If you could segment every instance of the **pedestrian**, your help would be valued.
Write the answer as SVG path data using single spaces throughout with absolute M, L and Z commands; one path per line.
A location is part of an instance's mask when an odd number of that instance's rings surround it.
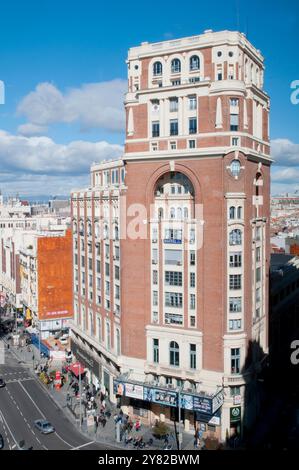
M 194 450 L 198 448 L 198 442 L 196 434 L 195 433 L 194 440 Z

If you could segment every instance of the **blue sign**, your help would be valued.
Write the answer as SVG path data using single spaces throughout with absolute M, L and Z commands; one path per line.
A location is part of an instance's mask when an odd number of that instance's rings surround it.
M 197 396 L 193 396 L 193 407 L 194 411 L 198 411 L 199 412 L 212 414 L 212 399 L 210 398 Z
M 171 391 L 158 389 L 154 388 L 144 387 L 144 400 L 162 405 L 177 407 L 177 393 Z

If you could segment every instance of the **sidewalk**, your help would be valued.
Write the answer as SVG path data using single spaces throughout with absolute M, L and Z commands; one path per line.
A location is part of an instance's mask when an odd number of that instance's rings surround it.
M 44 388 L 55 403 L 64 413 L 72 423 L 76 426 L 79 431 L 87 437 L 102 444 L 112 445 L 124 449 L 135 449 L 130 443 L 126 447 L 124 442 L 116 443 L 116 425 L 113 416 L 119 413 L 119 410 L 107 400 L 106 410 L 111 412 L 111 417 L 107 419 L 105 427 L 99 425 L 95 433 L 95 425 L 87 426 L 87 420 L 85 419 L 80 427 L 79 419 L 76 419 L 74 413 L 67 404 L 67 393 L 73 394 L 69 388 L 69 382 L 66 382 L 62 388 L 58 390 L 42 383 L 35 374 L 34 368 L 38 363 L 42 364 L 46 362 L 46 358 L 40 360 L 38 348 L 30 344 L 30 349 L 26 346 L 22 347 L 18 347 L 10 345 L 10 350 L 17 358 L 20 364 L 26 366 L 43 388 Z M 147 449 L 163 449 L 165 441 L 153 438 L 152 431 L 149 426 L 142 425 L 140 431 L 132 430 L 130 434 L 133 438 L 142 436 L 144 442 L 148 442 L 152 438 L 154 443 Z M 193 433 L 182 432 L 182 449 L 189 450 L 194 450 L 193 446 L 194 438 Z M 177 445 L 175 437 L 174 426 L 169 425 L 171 429 L 169 442 L 172 446 L 172 450 L 177 450 Z M 49 370 L 61 370 L 61 363 L 52 363 Z M 75 398 L 73 397 L 73 403 L 75 403 Z M 79 399 L 77 402 L 79 409 Z

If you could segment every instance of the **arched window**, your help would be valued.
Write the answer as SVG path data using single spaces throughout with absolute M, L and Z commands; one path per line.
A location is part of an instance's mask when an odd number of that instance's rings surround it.
M 190 58 L 190 71 L 199 70 L 200 68 L 200 60 L 198 56 L 194 55 Z
M 181 63 L 179 59 L 173 59 L 171 62 L 171 73 L 180 73 L 181 71 Z
M 170 342 L 169 351 L 169 361 L 170 365 L 175 366 L 179 366 L 180 362 L 180 359 L 179 354 L 180 356 L 179 350 L 179 346 L 175 341 L 171 341 L 173 342 Z
M 240 219 L 242 218 L 242 207 L 240 206 L 238 206 L 237 211 L 237 218 Z
M 180 220 L 182 219 L 182 210 L 179 206 L 177 209 L 177 219 Z
M 88 236 L 91 236 L 92 234 L 92 225 L 89 221 L 88 223 Z
M 163 208 L 159 208 L 158 211 L 158 217 L 159 219 L 163 219 L 163 213 L 164 215 Z
M 75 220 L 73 223 L 73 233 L 76 234 L 77 232 L 77 227 L 78 229 L 77 224 Z
M 171 207 L 173 208 L 170 208 L 170 219 L 174 219 L 175 217 L 175 208 Z
M 102 326 L 101 319 L 102 318 L 98 317 L 97 322 L 97 331 L 98 339 L 101 343 L 102 339 Z
M 184 219 L 188 219 L 188 208 L 185 207 L 184 210 Z
M 231 219 L 235 219 L 235 207 L 233 206 L 231 206 L 229 210 L 229 218 Z
M 153 75 L 156 76 L 162 75 L 162 63 L 158 61 L 153 64 Z
M 232 245 L 241 245 L 242 241 L 242 234 L 240 229 L 235 229 L 231 231 L 229 235 L 229 244 Z

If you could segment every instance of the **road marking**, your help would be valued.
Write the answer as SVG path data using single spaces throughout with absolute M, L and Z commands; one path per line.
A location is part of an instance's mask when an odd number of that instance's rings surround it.
M 12 447 L 11 445 L 11 449 L 12 451 L 15 447 L 16 449 L 16 445 L 15 443 Z
M 38 406 L 34 401 L 25 388 L 19 380 L 18 382 L 19 384 L 25 392 L 37 409 L 44 419 L 46 419 L 46 417 L 42 412 Z M 55 431 L 55 433 L 59 439 L 67 445 L 67 446 L 72 447 L 74 447 L 66 441 Z
M 8 429 L 14 441 L 16 446 L 18 446 L 18 444 L 9 426 L 6 421 L 2 412 L 0 410 L 0 414 L 5 425 Z
M 19 380 L 18 382 L 19 384 L 24 391 L 35 406 L 43 418 L 46 419 L 46 417 L 35 402 L 29 394 L 25 388 Z
M 95 442 L 96 441 L 91 441 L 89 442 L 84 444 L 77 447 L 73 447 L 72 449 L 69 450 L 77 450 L 87 446 Z

